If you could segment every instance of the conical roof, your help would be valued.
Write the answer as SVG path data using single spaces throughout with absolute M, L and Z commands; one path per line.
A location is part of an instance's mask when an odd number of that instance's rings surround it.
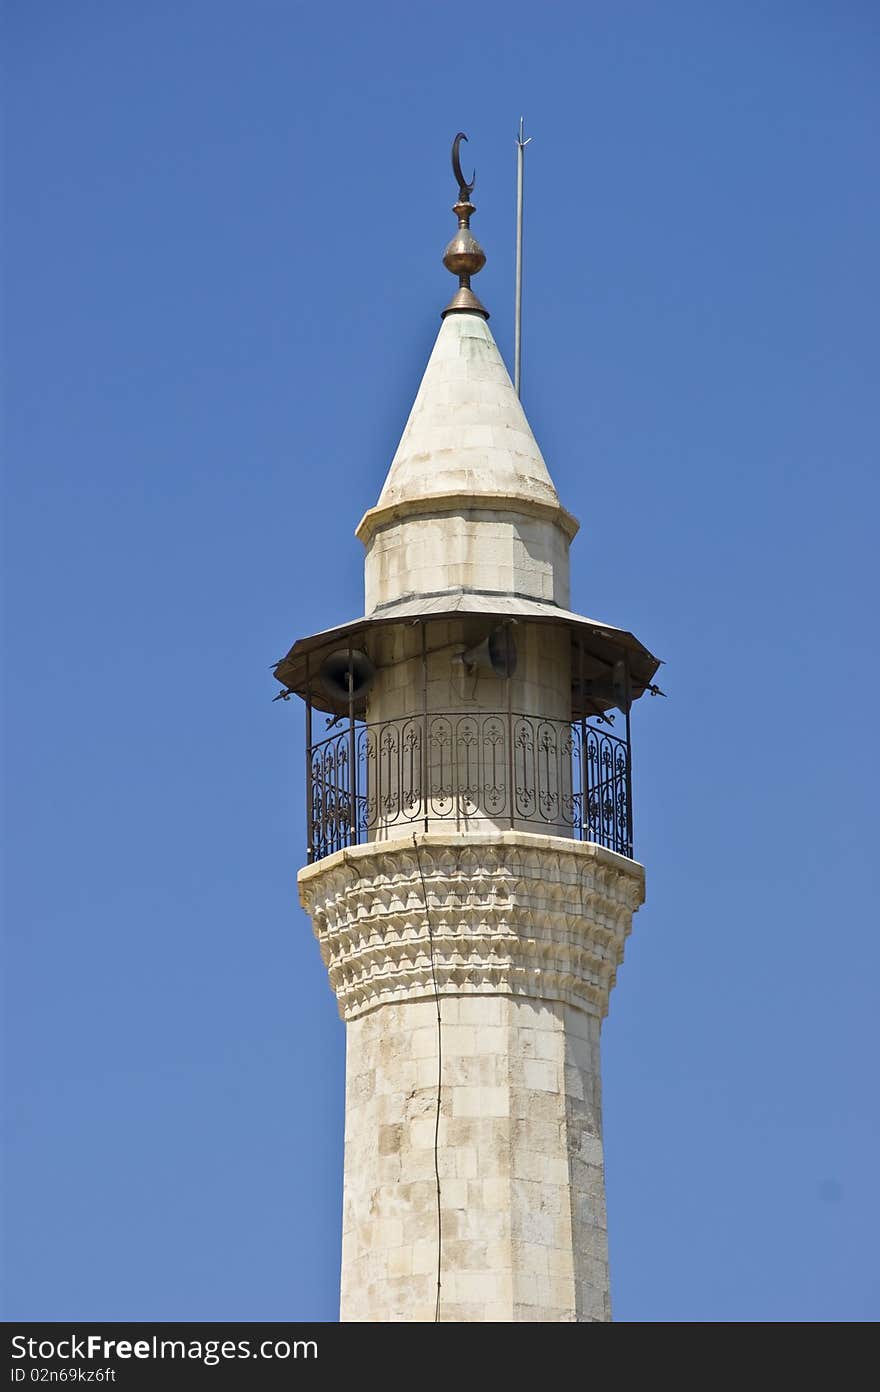
M 362 520 L 357 533 L 365 541 L 390 511 L 397 514 L 427 511 L 433 506 L 449 506 L 455 499 L 477 508 L 481 503 L 523 512 L 556 513 L 555 520 L 571 538 L 578 524 L 563 507 L 485 317 L 480 314 L 459 311 L 446 314 L 378 502 Z

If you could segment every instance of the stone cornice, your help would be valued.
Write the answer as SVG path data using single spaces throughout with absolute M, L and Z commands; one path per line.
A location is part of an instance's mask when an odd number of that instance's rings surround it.
M 479 511 L 503 511 L 550 521 L 561 529 L 570 542 L 581 527 L 578 520 L 559 503 L 525 495 L 504 493 L 476 489 L 465 493 L 457 491 L 403 499 L 369 509 L 358 524 L 355 534 L 366 547 L 379 530 L 414 517 L 430 517 L 443 514 Z
M 370 843 L 339 851 L 299 871 L 299 899 L 310 916 L 342 1017 L 349 1021 L 385 1003 L 431 997 L 435 978 L 441 995 L 508 994 L 564 1002 L 603 1018 L 635 910 L 644 900 L 643 866 L 592 843 L 517 831 L 477 834 L 417 833 L 404 838 Z

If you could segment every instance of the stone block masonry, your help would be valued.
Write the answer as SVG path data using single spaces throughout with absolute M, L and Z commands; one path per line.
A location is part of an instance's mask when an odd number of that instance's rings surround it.
M 313 924 L 348 1033 L 341 1319 L 348 1321 L 431 1321 L 435 1315 L 438 1255 L 436 1164 L 440 1178 L 440 1320 L 445 1321 L 589 1321 L 610 1319 L 600 1093 L 599 1033 L 634 911 L 643 900 L 643 867 L 592 844 L 510 830 L 457 836 L 421 835 L 343 850 L 300 871 L 300 895 Z M 441 1115 L 435 1153 L 438 1077 Z M 442 1018 L 438 1038 L 435 980 Z

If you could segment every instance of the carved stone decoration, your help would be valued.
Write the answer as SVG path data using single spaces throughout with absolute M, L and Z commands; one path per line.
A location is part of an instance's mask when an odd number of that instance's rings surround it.
M 386 1003 L 433 997 L 435 977 L 440 995 L 500 994 L 565 1003 L 603 1019 L 635 911 L 644 900 L 644 871 L 639 864 L 596 845 L 552 836 L 511 831 L 485 834 L 436 835 L 422 833 L 341 850 L 299 871 L 300 902 L 309 914 L 343 1019 L 352 1020 Z

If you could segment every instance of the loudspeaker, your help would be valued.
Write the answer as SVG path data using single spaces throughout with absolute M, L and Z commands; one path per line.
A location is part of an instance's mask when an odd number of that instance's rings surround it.
M 618 660 L 610 670 L 601 676 L 585 679 L 583 684 L 584 694 L 587 698 L 592 698 L 601 704 L 609 704 L 625 712 L 629 710 L 632 703 L 631 684 L 628 676 L 626 664 L 623 660 Z
M 335 702 L 347 705 L 350 694 L 356 702 L 362 698 L 372 685 L 375 677 L 375 668 L 366 654 L 358 650 L 338 650 L 327 657 L 320 667 L 320 679 L 326 695 Z
M 516 648 L 508 626 L 500 626 L 495 629 L 479 644 L 465 651 L 461 656 L 462 662 L 469 668 L 483 668 L 492 671 L 496 676 L 508 678 L 514 675 L 517 663 Z
M 626 664 L 623 660 L 618 660 L 614 666 L 612 674 L 612 692 L 615 705 L 624 713 L 628 712 L 632 703 L 631 685 Z

